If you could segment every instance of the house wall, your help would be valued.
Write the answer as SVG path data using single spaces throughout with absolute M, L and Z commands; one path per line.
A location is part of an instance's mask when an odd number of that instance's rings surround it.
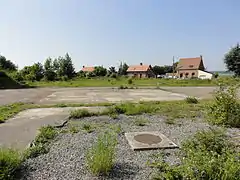
M 129 72 L 126 74 L 130 77 L 145 78 L 155 77 L 155 74 L 150 70 L 146 72 Z
M 198 78 L 198 70 L 181 70 L 177 71 L 177 77 L 182 78 Z
M 198 78 L 203 79 L 212 79 L 213 75 L 214 74 L 209 73 L 204 71 L 198 70 Z

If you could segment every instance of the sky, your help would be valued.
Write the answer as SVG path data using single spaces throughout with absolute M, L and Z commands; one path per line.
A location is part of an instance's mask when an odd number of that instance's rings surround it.
M 43 63 L 46 58 L 50 57 L 54 58 L 61 56 L 68 52 L 72 58 L 76 71 L 80 70 L 83 65 L 88 66 L 102 65 L 107 67 L 112 66 L 117 67 L 121 61 L 125 62 L 130 65 L 139 64 L 139 63 L 155 65 L 170 65 L 174 55 L 175 61 L 182 57 L 194 57 L 203 56 L 205 65 L 208 70 L 224 70 L 225 68 L 223 61 L 224 54 L 233 46 L 240 41 L 240 27 L 239 18 L 240 0 L 234 0 L 128 0 L 14 0 L 0 0 L 1 11 L 0 20 L 0 54 L 11 60 L 21 68 L 27 65 L 31 65 L 36 62 Z

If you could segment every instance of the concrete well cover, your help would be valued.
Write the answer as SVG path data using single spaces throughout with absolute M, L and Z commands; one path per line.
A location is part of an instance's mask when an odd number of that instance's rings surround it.
M 154 132 L 133 132 L 125 133 L 125 136 L 129 144 L 133 150 L 143 150 L 158 149 L 175 148 L 179 147 L 164 135 L 161 133 L 157 131 L 152 131 Z

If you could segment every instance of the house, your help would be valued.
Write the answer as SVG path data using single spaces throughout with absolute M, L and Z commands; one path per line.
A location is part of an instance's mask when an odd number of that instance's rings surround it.
M 131 77 L 146 78 L 156 77 L 156 76 L 153 71 L 151 65 L 143 65 L 141 62 L 140 65 L 135 65 L 129 66 L 129 68 L 127 70 L 127 75 Z
M 213 74 L 209 72 L 205 71 L 205 69 L 202 56 L 198 57 L 192 58 L 182 58 L 180 59 L 176 69 L 177 74 L 176 75 L 177 77 L 182 78 L 194 78 L 207 79 L 211 79 L 213 76 Z
M 95 68 L 96 67 L 87 67 L 83 66 L 81 71 L 86 72 L 93 72 Z

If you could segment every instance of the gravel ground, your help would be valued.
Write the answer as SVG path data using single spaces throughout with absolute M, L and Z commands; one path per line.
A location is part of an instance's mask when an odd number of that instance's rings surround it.
M 61 133 L 51 145 L 51 149 L 49 153 L 32 159 L 28 159 L 24 164 L 24 168 L 22 180 L 67 180 L 83 180 L 106 179 L 114 180 L 115 179 L 130 180 L 128 179 L 141 180 L 150 179 L 153 173 L 153 169 L 149 168 L 146 163 L 153 154 L 164 152 L 167 156 L 166 160 L 172 164 L 179 163 L 176 153 L 180 150 L 176 149 L 156 150 L 142 151 L 132 151 L 125 138 L 124 133 L 119 136 L 119 142 L 117 149 L 116 165 L 108 177 L 102 177 L 100 178 L 92 176 L 88 171 L 85 164 L 85 153 L 88 148 L 91 147 L 97 136 L 98 132 L 88 133 L 81 131 L 75 134 L 69 133 Z M 192 136 L 196 131 L 209 128 L 209 125 L 198 120 L 194 121 L 181 119 L 177 121 L 176 124 L 170 125 L 166 124 L 164 119 L 162 117 L 154 115 L 128 116 L 122 115 L 117 119 L 112 119 L 106 116 L 85 118 L 80 120 L 75 120 L 75 124 L 81 121 L 88 121 L 96 123 L 115 124 L 120 122 L 123 132 L 146 131 L 159 131 L 165 135 L 174 142 L 179 145 L 180 145 L 182 141 Z M 135 118 L 145 118 L 152 122 L 145 126 L 137 126 L 133 123 Z M 240 130 L 235 129 L 231 129 L 231 133 L 240 132 Z

